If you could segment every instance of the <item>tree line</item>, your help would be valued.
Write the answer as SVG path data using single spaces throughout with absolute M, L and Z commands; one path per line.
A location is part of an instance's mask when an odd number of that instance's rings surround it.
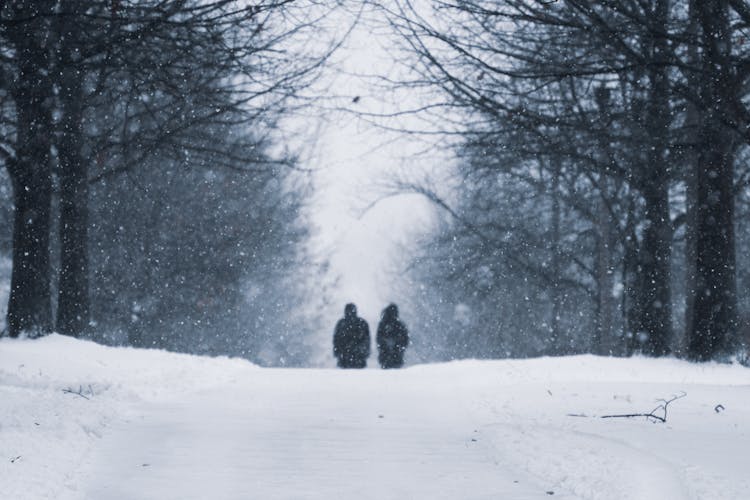
M 438 231 L 413 258 L 409 274 L 415 282 L 429 285 L 414 306 L 441 312 L 430 316 L 431 330 L 445 336 L 441 348 L 464 355 L 522 355 L 585 352 L 663 356 L 671 353 L 697 360 L 726 359 L 746 349 L 748 305 L 737 289 L 748 286 L 747 167 L 750 73 L 750 3 L 740 0 L 575 0 L 421 1 L 379 2 L 388 24 L 397 34 L 410 68 L 397 83 L 431 99 L 421 110 L 451 144 L 455 165 L 443 186 L 410 183 L 401 188 L 422 193 L 443 208 L 447 216 Z
M 54 331 L 70 335 L 120 335 L 125 343 L 178 348 L 190 344 L 205 352 L 226 352 L 232 342 L 234 351 L 259 350 L 261 342 L 248 331 L 283 329 L 285 300 L 293 300 L 295 289 L 287 275 L 291 263 L 300 258 L 305 229 L 300 213 L 308 189 L 295 173 L 299 162 L 279 148 L 278 123 L 296 107 L 302 91 L 311 85 L 334 46 L 313 29 L 331 8 L 310 1 L 271 0 L 258 2 L 227 0 L 12 0 L 0 2 L 0 160 L 5 168 L 2 193 L 11 197 L 2 217 L 12 218 L 12 270 L 6 326 L 9 336 L 38 336 Z
M 407 64 L 399 79 L 383 79 L 411 99 L 418 95 L 431 99 L 418 110 L 445 140 L 455 161 L 440 185 L 406 183 L 401 188 L 422 193 L 445 212 L 436 234 L 421 243 L 406 271 L 411 309 L 420 312 L 438 357 L 509 356 L 576 353 L 680 355 L 696 360 L 725 359 L 746 350 L 750 304 L 740 291 L 750 283 L 748 157 L 750 54 L 750 2 L 739 0 L 503 0 L 387 0 L 374 3 L 401 43 L 394 51 Z M 258 354 L 273 338 L 286 359 L 303 359 L 304 345 L 292 346 L 289 310 L 299 290 L 288 271 L 300 255 L 307 229 L 299 215 L 308 189 L 295 174 L 299 161 L 279 151 L 278 124 L 298 106 L 335 45 L 322 41 L 323 19 L 337 5 L 314 1 L 158 0 L 0 0 L 0 160 L 5 168 L 0 180 L 0 222 L 12 220 L 12 233 L 0 235 L 0 251 L 10 251 L 13 263 L 6 326 L 9 335 L 49 333 L 118 335 L 130 343 L 223 352 L 230 348 Z M 266 336 L 244 335 L 248 323 Z

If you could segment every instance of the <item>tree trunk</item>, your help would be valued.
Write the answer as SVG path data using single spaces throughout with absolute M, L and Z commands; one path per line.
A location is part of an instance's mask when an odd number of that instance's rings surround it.
M 613 294 L 614 286 L 614 249 L 615 241 L 612 217 L 605 201 L 601 198 L 597 226 L 596 272 L 597 278 L 597 319 L 594 337 L 592 341 L 591 351 L 596 354 L 607 355 L 611 352 L 614 318 L 616 306 Z M 601 193 L 600 196 L 608 196 L 610 193 Z
M 57 330 L 61 333 L 77 336 L 87 328 L 89 321 L 89 271 L 87 246 L 88 240 L 88 193 L 87 170 L 80 154 L 81 142 L 81 109 L 80 100 L 73 99 L 63 105 L 64 118 L 63 123 L 64 130 L 60 137 L 58 149 L 60 161 L 60 235 L 61 255 L 59 281 L 57 318 Z
M 643 288 L 641 267 L 639 263 L 639 243 L 635 229 L 636 219 L 634 201 L 630 199 L 625 228 L 624 254 L 623 265 L 623 279 L 625 286 L 623 301 L 623 307 L 626 325 L 626 342 L 625 349 L 628 356 L 642 349 L 640 338 L 643 328 L 642 322 L 643 318 L 643 306 L 641 298 Z M 628 193 L 632 199 L 634 193 Z
M 552 242 L 551 271 L 553 277 L 555 277 L 555 281 L 552 285 L 552 305 L 550 326 L 553 350 L 553 354 L 563 354 L 568 352 L 570 348 L 567 337 L 563 340 L 560 325 L 560 317 L 562 313 L 564 294 L 560 282 L 562 271 L 560 248 L 561 205 L 559 189 L 560 189 L 560 164 L 556 163 L 553 170 L 552 189 L 552 207 L 551 236 Z
M 696 253 L 696 281 L 691 330 L 689 334 L 688 355 L 691 359 L 704 361 L 726 354 L 731 350 L 736 328 L 736 309 L 733 187 L 735 140 L 724 122 L 733 119 L 733 104 L 737 99 L 736 79 L 732 73 L 730 29 L 726 0 L 706 0 L 696 3 L 696 13 L 700 27 L 703 51 L 701 59 L 700 92 L 701 119 L 698 135 L 699 150 L 695 177 L 697 188 L 696 231 L 695 249 Z
M 25 22 L 9 24 L 5 31 L 16 52 L 18 71 L 11 93 L 16 106 L 16 156 L 9 169 L 14 191 L 15 217 L 13 235 L 13 265 L 7 316 L 8 333 L 12 338 L 22 333 L 35 337 L 50 332 L 52 327 L 49 248 L 50 230 L 50 211 L 52 187 L 50 168 L 51 102 L 53 94 L 49 74 L 48 56 L 44 38 Z M 52 7 L 50 2 L 16 2 L 10 6 L 15 19 L 32 19 Z
M 52 329 L 49 251 L 49 245 L 51 189 L 51 179 L 48 171 L 44 172 L 41 168 L 34 168 L 19 175 L 12 175 L 15 213 L 13 236 L 13 261 L 10 294 L 7 312 L 7 324 L 9 336 L 16 337 L 22 333 L 35 337 L 49 333 Z M 33 159 L 19 161 L 19 169 L 28 168 L 23 166 L 28 161 L 48 161 L 48 157 L 37 160 Z M 47 156 L 40 152 L 37 156 Z
M 685 306 L 684 329 L 681 347 L 683 354 L 687 351 L 689 339 L 694 329 L 693 325 L 695 301 L 697 282 L 697 258 L 696 251 L 698 188 L 696 176 L 697 166 L 695 159 L 699 155 L 696 151 L 688 166 L 688 171 L 685 176 L 686 192 L 685 190 L 686 204 L 685 233 L 685 265 L 684 269 L 685 275 Z
M 680 345 L 680 349 L 683 354 L 687 351 L 688 338 L 693 329 L 693 321 L 695 298 L 695 292 L 697 280 L 696 249 L 698 190 L 696 175 L 697 169 L 697 159 L 700 151 L 697 142 L 697 133 L 700 123 L 700 110 L 694 101 L 688 100 L 686 104 L 686 117 L 685 124 L 689 145 L 686 157 L 683 161 L 687 164 L 684 176 L 685 182 L 686 211 L 685 218 L 685 250 L 684 261 L 685 283 L 685 303 L 684 326 L 683 334 Z M 699 0 L 690 0 L 689 8 L 691 21 L 688 29 L 689 35 L 697 38 L 699 34 L 699 29 L 695 13 Z M 700 63 L 698 48 L 694 43 L 688 47 L 688 62 L 697 67 Z M 688 74 L 688 88 L 699 89 L 700 79 L 694 74 Z
M 60 263 L 57 317 L 56 327 L 59 333 L 78 336 L 87 329 L 90 317 L 89 294 L 88 225 L 88 172 L 81 153 L 83 138 L 82 72 L 77 66 L 78 61 L 73 33 L 74 24 L 68 21 L 72 16 L 62 18 L 60 31 L 61 37 L 60 99 L 63 117 L 59 136 L 58 151 L 60 167 Z M 79 2 L 73 2 L 71 13 L 75 13 Z
M 672 331 L 670 274 L 672 233 L 669 212 L 667 179 L 665 178 L 652 187 L 644 189 L 645 209 L 645 227 L 639 261 L 641 266 L 643 289 L 641 290 L 642 318 L 640 322 L 642 329 L 646 336 L 643 346 L 644 355 L 663 356 L 669 354 Z
M 643 301 L 643 312 L 642 326 L 647 336 L 644 346 L 644 353 L 653 356 L 663 356 L 669 353 L 672 334 L 671 283 L 671 259 L 672 229 L 669 206 L 669 199 L 668 130 L 670 122 L 669 84 L 666 66 L 668 46 L 666 37 L 654 30 L 650 41 L 653 64 L 647 69 L 650 83 L 647 125 L 650 139 L 646 180 L 642 190 L 645 203 L 645 226 L 641 262 L 645 287 Z M 670 0 L 660 0 L 655 4 L 653 15 L 655 24 L 666 33 Z

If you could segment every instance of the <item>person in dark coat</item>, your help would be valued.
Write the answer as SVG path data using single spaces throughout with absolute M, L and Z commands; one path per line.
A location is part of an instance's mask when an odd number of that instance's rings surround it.
M 385 369 L 395 368 L 399 368 L 403 366 L 405 351 L 409 343 L 408 331 L 405 325 L 398 317 L 398 307 L 394 304 L 390 304 L 383 311 L 377 331 L 376 342 L 379 353 L 378 358 L 381 367 Z
M 371 341 L 369 327 L 365 320 L 357 316 L 356 306 L 350 303 L 345 306 L 345 312 L 344 317 L 337 322 L 334 333 L 333 344 L 333 351 L 334 355 L 337 359 L 337 363 L 340 368 L 365 368 L 370 352 L 370 343 Z

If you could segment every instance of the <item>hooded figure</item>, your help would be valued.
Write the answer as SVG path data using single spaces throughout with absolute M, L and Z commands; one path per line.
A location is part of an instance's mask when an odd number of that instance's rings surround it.
M 376 341 L 379 353 L 378 358 L 381 367 L 385 369 L 392 368 L 399 368 L 403 365 L 404 359 L 404 352 L 409 343 L 408 331 L 405 325 L 398 317 L 398 307 L 394 304 L 390 304 L 384 310 L 381 316 L 381 320 L 378 327 Z
M 356 306 L 350 303 L 345 306 L 345 316 L 337 322 L 334 333 L 333 344 L 333 352 L 340 368 L 364 368 L 370 353 L 370 333 L 368 324 L 365 320 L 357 316 Z

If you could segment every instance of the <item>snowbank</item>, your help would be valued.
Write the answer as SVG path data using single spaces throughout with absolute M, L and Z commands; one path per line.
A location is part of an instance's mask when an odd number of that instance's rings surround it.
M 56 334 L 34 340 L 0 339 L 0 479 L 2 497 L 20 499 L 59 498 L 64 491 L 77 489 L 81 464 L 114 420 L 128 418 L 132 407 L 140 402 L 177 398 L 184 393 L 222 385 L 241 377 L 252 376 L 259 369 L 248 362 L 236 359 L 199 357 L 163 351 L 108 347 Z
M 693 364 L 674 359 L 575 357 L 490 361 L 469 360 L 390 371 L 372 369 L 357 371 L 261 368 L 239 359 L 201 357 L 153 350 L 108 347 L 56 335 L 34 340 L 0 339 L 0 483 L 4 498 L 24 499 L 65 498 L 125 498 L 129 496 L 91 496 L 92 465 L 102 461 L 97 453 L 109 435 L 119 433 L 126 443 L 145 410 L 158 407 L 166 430 L 170 420 L 203 405 L 195 420 L 228 418 L 226 422 L 212 421 L 214 434 L 201 436 L 202 442 L 226 439 L 231 448 L 234 432 L 248 432 L 242 455 L 232 460 L 270 460 L 268 454 L 279 453 L 274 462 L 257 464 L 279 493 L 279 484 L 292 486 L 284 462 L 301 467 L 309 450 L 318 461 L 326 444 L 340 438 L 334 447 L 339 453 L 349 441 L 359 442 L 370 456 L 349 458 L 369 471 L 375 465 L 389 470 L 409 472 L 409 464 L 384 464 L 371 456 L 389 449 L 388 459 L 405 454 L 432 453 L 425 460 L 411 459 L 426 484 L 408 486 L 436 498 L 451 498 L 450 489 L 440 485 L 438 467 L 463 473 L 468 480 L 481 469 L 485 485 L 488 468 L 476 462 L 480 456 L 504 478 L 518 477 L 544 494 L 550 490 L 559 498 L 643 500 L 660 499 L 745 499 L 750 488 L 744 468 L 750 439 L 750 370 L 737 365 Z M 315 476 L 326 464 L 316 464 L 305 478 L 310 495 L 271 495 L 262 498 L 337 498 Z M 654 423 L 643 418 L 598 418 L 605 415 L 650 412 L 664 399 L 685 393 L 685 397 L 668 404 L 667 423 Z M 387 489 L 370 488 L 361 498 L 394 498 Z M 262 457 L 251 454 L 255 442 L 260 447 L 272 436 Z M 220 432 L 234 417 L 243 430 Z M 385 433 L 381 412 L 399 433 Z M 280 448 L 276 436 L 289 436 L 289 448 Z M 481 498 L 480 491 L 467 489 L 462 498 Z M 331 418 L 343 410 L 349 414 L 344 424 Z M 379 443 L 363 443 L 363 429 Z M 457 461 L 474 460 L 470 467 Z M 346 436 L 347 428 L 359 434 Z M 185 483 L 183 493 L 194 487 Z

